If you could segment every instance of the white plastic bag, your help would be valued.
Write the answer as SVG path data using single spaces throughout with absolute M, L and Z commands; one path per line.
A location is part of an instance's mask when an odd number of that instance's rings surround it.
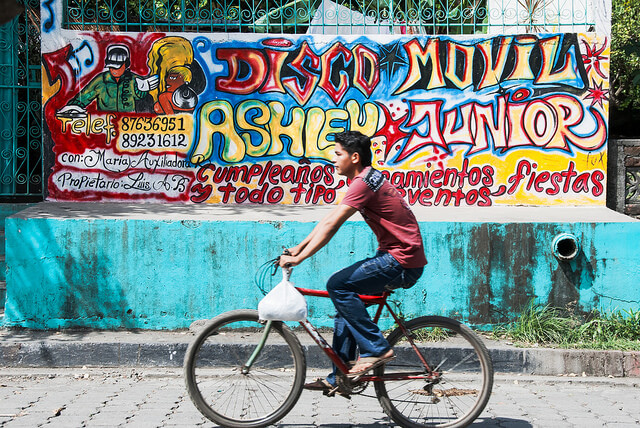
M 303 295 L 298 291 L 289 280 L 289 273 L 287 269 L 283 269 L 283 280 L 277 285 L 259 302 L 258 307 L 259 319 L 264 320 L 295 321 L 304 321 L 307 317 L 307 303 Z

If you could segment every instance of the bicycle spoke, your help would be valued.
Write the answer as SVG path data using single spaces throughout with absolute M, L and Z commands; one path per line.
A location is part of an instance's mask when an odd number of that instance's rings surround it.
M 190 396 L 200 411 L 208 418 L 220 425 L 230 427 L 256 427 L 268 425 L 282 418 L 293 406 L 299 397 L 304 379 L 305 362 L 301 346 L 293 334 L 281 323 L 274 323 L 265 346 L 246 370 L 244 366 L 249 360 L 261 337 L 263 326 L 258 321 L 256 311 L 234 311 L 214 319 L 187 351 L 185 359 L 185 373 Z
M 464 426 L 473 420 L 485 406 L 490 392 L 492 380 L 492 369 L 487 355 L 477 351 L 483 347 L 470 331 L 466 330 L 454 321 L 438 317 L 424 317 L 408 322 L 405 326 L 410 332 L 413 343 L 436 375 L 423 379 L 415 379 L 403 378 L 403 373 L 425 370 L 421 360 L 410 345 L 402 330 L 398 329 L 389 335 L 389 340 L 397 355 L 398 364 L 390 363 L 374 372 L 378 376 L 387 376 L 384 381 L 375 382 L 376 391 L 384 409 L 399 425 L 411 427 L 434 426 Z

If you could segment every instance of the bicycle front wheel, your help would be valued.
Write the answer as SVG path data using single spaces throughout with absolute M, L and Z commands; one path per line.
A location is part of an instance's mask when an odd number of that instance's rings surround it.
M 467 326 L 459 322 L 445 317 L 428 316 L 414 319 L 406 323 L 405 327 L 420 353 L 435 376 L 431 377 L 417 353 L 410 345 L 407 335 L 399 328 L 392 331 L 387 339 L 396 354 L 396 358 L 384 366 L 378 368 L 373 372 L 377 376 L 398 374 L 397 380 L 374 382 L 376 393 L 383 409 L 395 422 L 404 427 L 465 427 L 479 416 L 488 402 L 493 383 L 493 369 L 491 360 L 485 345 Z
M 298 339 L 284 323 L 276 321 L 270 323 L 269 331 L 265 338 L 265 324 L 258 322 L 258 313 L 254 310 L 239 310 L 225 313 L 213 319 L 197 336 L 187 349 L 184 365 L 186 385 L 191 399 L 202 414 L 215 423 L 229 428 L 261 427 L 272 424 L 285 416 L 295 405 L 302 391 L 306 369 L 305 357 Z

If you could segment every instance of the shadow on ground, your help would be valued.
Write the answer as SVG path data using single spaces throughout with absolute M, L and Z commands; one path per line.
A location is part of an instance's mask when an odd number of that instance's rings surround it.
M 522 428 L 529 428 L 533 426 L 531 423 L 525 420 L 509 418 L 479 418 L 469 426 L 478 428 L 497 427 Z M 316 425 L 294 424 L 278 424 L 277 428 L 305 428 L 309 427 L 328 428 L 370 428 L 393 427 L 397 425 L 382 422 L 374 423 L 360 425 L 346 424 L 322 424 Z

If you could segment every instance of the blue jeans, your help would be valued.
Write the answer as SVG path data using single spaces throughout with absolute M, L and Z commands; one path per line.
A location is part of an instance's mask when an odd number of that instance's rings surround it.
M 346 362 L 355 360 L 357 348 L 361 357 L 379 356 L 388 351 L 391 347 L 377 326 L 370 317 L 363 301 L 358 298 L 357 294 L 364 294 L 373 295 L 382 293 L 385 289 L 408 288 L 416 283 L 424 268 L 404 268 L 389 254 L 385 252 L 378 252 L 375 256 L 358 262 L 334 274 L 327 283 L 327 288 L 330 297 L 337 311 L 334 324 L 333 347 L 339 356 Z M 335 365 L 331 374 L 327 377 L 327 381 L 334 386 L 337 369 Z

